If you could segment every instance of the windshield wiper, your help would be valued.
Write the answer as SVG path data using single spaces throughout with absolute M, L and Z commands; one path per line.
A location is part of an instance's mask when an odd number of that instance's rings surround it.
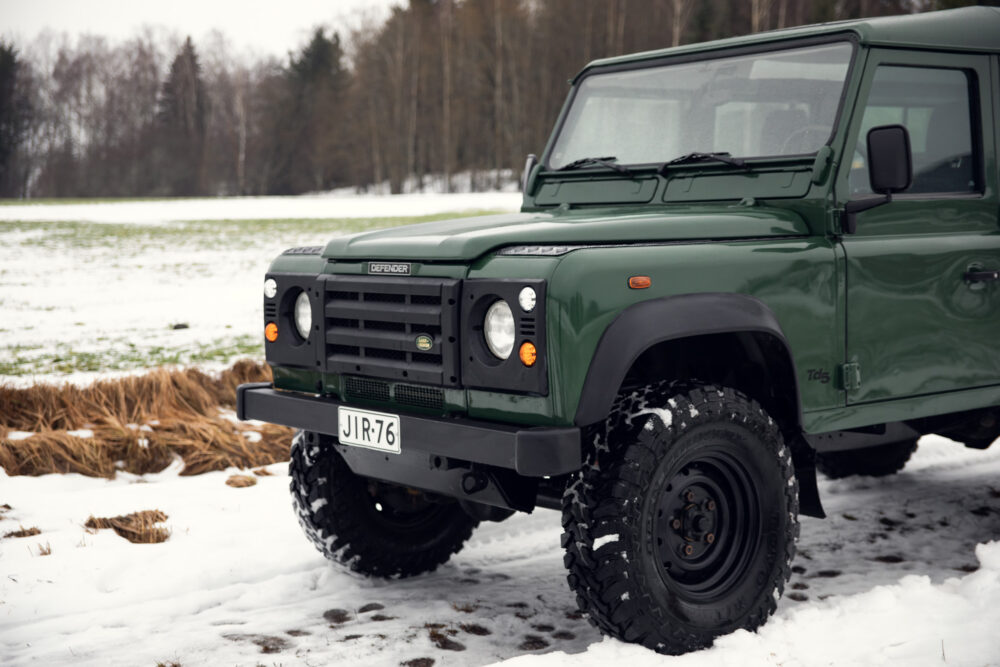
M 587 157 L 576 160 L 556 169 L 556 171 L 565 171 L 574 170 L 594 165 L 606 167 L 624 175 L 633 177 L 635 172 L 622 165 L 617 164 L 617 156 L 607 156 L 605 157 Z
M 738 158 L 732 158 L 730 152 L 713 152 L 709 153 L 699 152 L 692 152 L 680 156 L 666 162 L 659 168 L 658 173 L 663 176 L 669 166 L 694 162 L 711 161 L 716 161 L 742 168 L 747 168 L 745 161 Z

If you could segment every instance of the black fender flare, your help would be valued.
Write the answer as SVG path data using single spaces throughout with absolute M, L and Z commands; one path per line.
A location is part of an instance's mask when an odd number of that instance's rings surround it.
M 761 301 L 751 296 L 729 293 L 699 293 L 649 299 L 624 309 L 607 328 L 599 341 L 586 376 L 574 420 L 576 426 L 584 426 L 598 422 L 606 418 L 627 372 L 643 352 L 654 345 L 671 340 L 711 334 L 755 332 L 770 334 L 782 344 L 791 367 L 796 416 L 801 424 L 801 408 L 796 369 L 789 344 L 773 311 Z

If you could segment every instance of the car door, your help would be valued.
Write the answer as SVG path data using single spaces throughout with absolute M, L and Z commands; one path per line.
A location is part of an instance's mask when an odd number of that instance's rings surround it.
M 912 185 L 889 203 L 859 214 L 856 233 L 841 237 L 846 258 L 847 302 L 845 386 L 847 404 L 881 401 L 1000 384 L 1000 346 L 996 343 L 1000 324 L 1000 285 L 988 271 L 1000 269 L 1000 252 L 990 62 L 987 55 L 871 50 L 868 60 L 838 182 L 838 202 L 871 196 L 865 153 L 867 131 L 872 127 L 900 123 L 909 131 L 914 167 Z

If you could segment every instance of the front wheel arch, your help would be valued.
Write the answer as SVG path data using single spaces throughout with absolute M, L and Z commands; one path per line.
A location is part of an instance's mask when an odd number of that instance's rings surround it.
M 622 311 L 603 333 L 590 363 L 574 419 L 575 425 L 586 426 L 600 422 L 609 414 L 616 397 L 629 374 L 643 355 L 678 341 L 721 335 L 735 336 L 754 343 L 745 349 L 767 347 L 757 363 L 774 364 L 774 372 L 769 374 L 769 381 L 782 392 L 788 404 L 788 409 L 779 411 L 768 405 L 781 420 L 786 434 L 796 432 L 801 424 L 801 408 L 796 369 L 790 346 L 773 311 L 760 300 L 747 295 L 727 293 L 703 293 L 656 298 L 633 305 Z M 671 380 L 707 379 L 696 374 Z M 765 397 L 755 397 L 766 404 Z

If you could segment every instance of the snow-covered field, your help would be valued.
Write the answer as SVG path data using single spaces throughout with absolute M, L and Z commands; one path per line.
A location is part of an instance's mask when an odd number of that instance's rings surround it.
M 275 465 L 249 489 L 226 486 L 231 471 L 181 478 L 177 466 L 146 476 L 121 474 L 113 481 L 69 475 L 36 478 L 0 476 L 0 665 L 394 665 L 428 657 L 438 665 L 484 665 L 509 660 L 516 665 L 824 665 L 1000 665 L 1000 446 L 977 452 L 934 436 L 926 438 L 905 472 L 891 479 L 820 482 L 829 520 L 804 519 L 795 573 L 775 617 L 757 634 L 741 632 L 721 638 L 712 649 L 672 659 L 601 637 L 577 612 L 563 572 L 558 514 L 544 510 L 481 526 L 465 550 L 434 574 L 404 581 L 369 581 L 327 564 L 301 534 L 289 504 L 285 465 Z M 0 206 L 0 381 L 25 386 L 40 381 L 85 381 L 164 363 L 222 364 L 239 354 L 260 354 L 261 278 L 270 259 L 287 246 L 321 244 L 336 234 L 470 211 L 517 210 L 517 193 L 379 197 L 318 197 Z M 165 511 L 171 536 L 164 544 L 133 545 L 109 530 L 89 532 L 82 526 L 89 516 L 111 516 L 152 509 Z M 22 527 L 42 530 L 32 537 L 1 537 Z
M 328 196 L 136 201 L 109 203 L 0 205 L 0 380 L 26 386 L 43 380 L 86 382 L 111 371 L 126 371 L 173 363 L 223 364 L 245 354 L 262 355 L 262 278 L 271 260 L 288 246 L 322 245 L 336 235 L 440 217 L 519 209 L 519 193 L 468 193 L 385 196 Z
M 299 532 L 287 493 L 286 465 L 276 465 L 251 488 L 225 486 L 229 471 L 179 478 L 176 468 L 143 477 L 122 474 L 114 482 L 77 476 L 0 477 L 0 503 L 12 506 L 0 522 L 0 532 L 37 525 L 41 535 L 0 540 L 0 664 L 9 665 L 257 665 L 395 665 L 417 658 L 434 658 L 436 665 L 484 665 L 509 659 L 513 665 L 674 665 L 690 667 L 761 665 L 999 665 L 1000 649 L 1000 450 L 972 451 L 940 438 L 926 437 L 908 469 L 894 479 L 826 482 L 821 485 L 830 519 L 804 519 L 796 572 L 775 616 L 757 635 L 741 631 L 718 640 L 715 648 L 672 659 L 601 637 L 578 614 L 564 578 L 557 513 L 543 510 L 479 528 L 465 550 L 432 575 L 397 581 L 368 581 L 330 566 Z M 133 545 L 108 530 L 90 533 L 82 525 L 89 515 L 110 516 L 146 509 L 162 509 L 172 534 L 164 544 Z M 430 639 L 432 628 L 462 648 L 439 649 Z M 39 556 L 39 547 L 48 545 L 52 554 Z

